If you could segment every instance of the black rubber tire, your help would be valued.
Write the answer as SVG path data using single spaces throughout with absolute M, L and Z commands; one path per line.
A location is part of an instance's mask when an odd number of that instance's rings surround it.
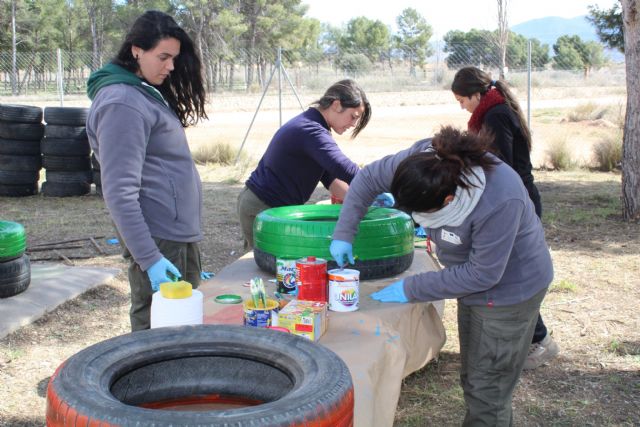
M 72 139 L 76 139 L 87 140 L 87 135 L 85 126 L 52 125 L 50 124 L 46 124 L 44 132 L 44 137 L 47 138 Z
M 78 171 L 91 170 L 91 164 L 89 156 L 51 156 L 45 155 L 42 159 L 42 165 L 46 170 L 63 171 Z
M 274 275 L 276 271 L 275 258 L 296 259 L 308 256 L 315 256 L 329 261 L 328 268 L 337 268 L 329 252 L 330 241 L 342 205 L 300 205 L 267 209 L 258 215 L 254 223 L 254 258 L 260 268 Z M 357 261 L 352 268 L 360 270 L 360 276 L 363 280 L 394 276 L 407 269 L 413 260 L 414 240 L 414 230 L 411 217 L 398 210 L 386 208 L 370 208 L 359 226 L 359 230 L 353 244 L 353 253 Z
M 4 154 L 15 155 L 26 155 L 31 156 L 40 154 L 40 141 L 36 140 L 24 140 L 4 139 L 0 138 L 0 155 Z
M 40 171 L 42 164 L 42 159 L 40 155 L 34 156 L 10 155 L 2 154 L 0 157 L 0 169 L 8 171 L 10 170 L 19 171 Z
M 47 170 L 45 174 L 46 182 L 54 182 L 63 184 L 70 183 L 86 183 L 91 184 L 92 182 L 93 173 L 91 170 L 81 171 L 55 171 Z
M 94 184 L 98 187 L 101 186 L 101 175 L 99 170 L 95 170 L 95 168 L 92 172 L 92 180 Z
M 62 183 L 56 182 L 46 181 L 42 183 L 41 192 L 44 196 L 53 197 L 64 197 L 83 196 L 90 193 L 92 184 L 85 182 Z
M 0 262 L 2 262 L 20 257 L 25 252 L 26 246 L 26 233 L 23 225 L 19 223 L 11 221 L 0 221 Z
M 44 134 L 44 125 L 40 123 L 22 123 L 0 122 L 0 138 L 22 140 L 40 140 Z
M 268 329 L 226 325 L 199 325 L 193 326 L 169 327 L 140 331 L 106 340 L 85 349 L 67 359 L 50 379 L 47 391 L 47 425 L 73 425 L 81 416 L 90 423 L 108 426 L 255 426 L 347 426 L 353 424 L 353 384 L 346 364 L 327 348 L 301 337 Z M 236 409 L 188 411 L 181 412 L 168 409 L 149 409 L 157 402 L 170 402 L 186 397 L 216 395 L 242 398 L 259 404 Z
M 81 107 L 45 107 L 44 112 L 44 121 L 49 125 L 85 126 L 89 109 Z
M 86 157 L 90 155 L 91 151 L 88 140 L 78 139 L 54 138 L 44 137 L 41 142 L 41 153 L 46 156 L 73 157 Z
M 0 169 L 0 184 L 11 185 L 33 184 L 38 182 L 39 178 L 39 171 L 24 171 L 6 170 Z
M 7 298 L 19 294 L 27 289 L 31 280 L 31 272 L 29 258 L 25 255 L 24 255 L 12 260 L 4 262 L 0 262 L 0 298 Z
M 30 196 L 38 194 L 39 186 L 37 182 L 30 184 L 15 184 L 17 185 L 0 184 L 0 197 L 23 197 Z
M 40 107 L 23 105 L 5 104 L 0 104 L 0 121 L 4 121 L 18 123 L 41 123 L 43 118 L 43 111 Z

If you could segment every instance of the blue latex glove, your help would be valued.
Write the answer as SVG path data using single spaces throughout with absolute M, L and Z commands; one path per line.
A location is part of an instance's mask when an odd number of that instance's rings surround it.
M 426 238 L 426 232 L 422 226 L 419 226 L 415 228 L 415 236 L 418 237 L 422 238 Z
M 389 207 L 387 208 L 393 207 L 395 203 L 395 199 L 391 193 L 380 193 L 374 200 L 371 206 L 378 207 Z
M 407 303 L 408 300 L 404 292 L 404 281 L 400 280 L 370 295 L 372 299 L 377 300 L 381 302 L 386 302 Z
M 155 292 L 158 291 L 161 283 L 170 282 L 174 280 L 167 274 L 170 273 L 178 280 L 181 276 L 179 270 L 167 259 L 164 257 L 155 263 L 147 270 L 147 274 L 151 283 L 152 290 Z
M 340 240 L 333 240 L 330 245 L 330 252 L 334 260 L 335 260 L 339 267 L 342 267 L 346 265 L 348 260 L 349 263 L 353 264 L 355 263 L 352 251 L 352 244 L 348 242 Z
M 200 279 L 203 280 L 207 280 L 211 279 L 214 275 L 215 274 L 211 272 L 201 271 L 200 274 Z

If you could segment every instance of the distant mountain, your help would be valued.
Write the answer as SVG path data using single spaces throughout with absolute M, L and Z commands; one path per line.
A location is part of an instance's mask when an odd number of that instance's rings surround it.
M 511 31 L 522 35 L 527 38 L 533 38 L 537 39 L 543 44 L 547 44 L 551 48 L 558 38 L 563 35 L 577 35 L 584 41 L 599 41 L 595 29 L 590 22 L 587 22 L 586 15 L 573 18 L 548 17 L 530 20 L 510 27 Z

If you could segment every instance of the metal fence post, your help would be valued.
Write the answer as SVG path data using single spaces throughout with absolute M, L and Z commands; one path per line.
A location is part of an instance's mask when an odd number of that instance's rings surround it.
M 527 72 L 527 125 L 531 130 L 531 88 L 532 82 L 531 78 L 532 68 L 531 58 L 532 54 L 532 42 L 530 38 L 528 41 Z
M 59 47 L 57 50 L 57 71 L 58 75 L 57 78 L 58 92 L 59 96 L 60 106 L 63 107 L 64 101 L 64 90 L 63 77 L 63 67 L 61 50 Z

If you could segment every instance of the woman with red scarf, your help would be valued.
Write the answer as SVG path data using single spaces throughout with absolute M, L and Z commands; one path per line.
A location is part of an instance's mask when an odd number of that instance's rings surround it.
M 475 67 L 464 67 L 455 74 L 451 89 L 460 106 L 472 114 L 468 124 L 468 131 L 477 133 L 481 130 L 490 132 L 494 137 L 493 148 L 497 155 L 517 172 L 524 184 L 535 207 L 536 214 L 541 218 L 542 210 L 540 196 L 534 181 L 530 156 L 531 146 L 531 134 L 521 109 L 506 82 L 499 80 L 492 80 L 489 74 Z M 529 353 L 524 365 L 524 369 L 534 369 L 556 357 L 560 349 L 549 334 L 541 317 L 539 315 Z

